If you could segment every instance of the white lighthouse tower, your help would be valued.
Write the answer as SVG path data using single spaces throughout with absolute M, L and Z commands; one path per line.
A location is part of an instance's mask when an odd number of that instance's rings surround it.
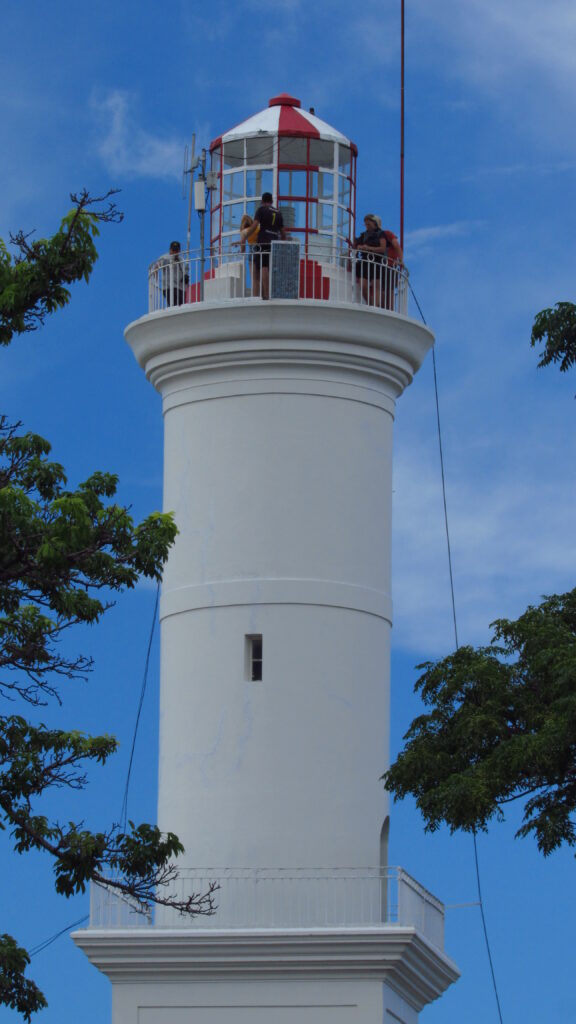
M 144 923 L 102 891 L 94 895 L 91 925 L 75 939 L 113 983 L 113 1024 L 382 1024 L 415 1024 L 420 1011 L 458 976 L 443 950 L 443 906 L 407 875 L 387 865 L 388 807 L 380 778 L 388 763 L 392 432 L 395 404 L 434 342 L 430 331 L 407 315 L 404 269 L 374 263 L 367 288 L 347 247 L 354 228 L 356 149 L 351 141 L 284 94 L 260 113 L 214 141 L 210 150 L 218 184 L 212 200 L 209 254 L 185 254 L 182 276 L 182 305 L 171 305 L 162 269 L 151 272 L 151 312 L 127 327 L 126 337 L 147 377 L 162 396 L 165 428 L 164 507 L 174 513 L 180 533 L 165 570 L 161 607 L 161 684 L 158 824 L 177 833 L 187 849 L 178 885 L 184 893 L 202 891 L 210 881 L 219 881 L 218 909 L 212 918 L 182 919 L 165 912 Z M 273 192 L 293 239 L 272 244 L 270 301 L 251 296 L 251 257 L 231 248 L 243 212 L 252 213 L 262 191 Z M 296 263 L 283 259 L 296 240 Z

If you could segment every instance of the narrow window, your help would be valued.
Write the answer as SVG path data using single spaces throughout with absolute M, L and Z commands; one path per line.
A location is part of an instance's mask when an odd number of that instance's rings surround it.
M 255 681 L 262 681 L 263 653 L 263 640 L 261 634 L 246 635 L 246 673 L 248 680 Z

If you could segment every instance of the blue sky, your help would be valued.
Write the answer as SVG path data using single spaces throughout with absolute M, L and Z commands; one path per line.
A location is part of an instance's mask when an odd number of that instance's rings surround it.
M 67 1 L 7 3 L 2 12 L 0 111 L 0 236 L 24 227 L 45 235 L 56 228 L 72 190 L 120 188 L 125 223 L 105 230 L 92 284 L 75 286 L 72 304 L 37 334 L 19 340 L 1 354 L 3 411 L 51 440 L 73 483 L 99 467 L 119 472 L 122 497 L 138 517 L 161 505 L 162 447 L 160 404 L 123 341 L 123 327 L 146 311 L 146 268 L 174 236 L 185 238 L 187 209 L 181 190 L 182 154 L 194 131 L 200 146 L 263 107 L 279 92 L 288 91 L 358 144 L 358 212 L 378 211 L 386 226 L 398 231 L 399 69 L 399 0 L 366 0 L 359 6 L 336 0 L 253 0 L 159 3 L 99 0 L 83 7 Z M 569 0 L 406 0 L 406 260 L 416 294 L 435 335 L 460 643 L 484 643 L 495 616 L 515 616 L 544 593 L 559 592 L 574 585 L 574 377 L 538 370 L 528 337 L 535 312 L 574 295 L 576 6 Z M 415 664 L 453 649 L 453 639 L 431 364 L 430 360 L 398 405 L 394 475 L 393 750 L 418 707 L 412 692 Z M 527 842 L 513 842 L 514 815 L 479 840 L 484 901 L 505 1020 L 572 1022 L 576 1012 L 572 979 L 575 860 L 565 851 L 544 861 Z M 119 602 L 102 626 L 78 639 L 97 661 L 92 681 L 67 688 L 63 709 L 46 709 L 46 720 L 119 735 L 122 750 L 107 772 L 96 773 L 88 793 L 65 810 L 99 824 L 119 815 L 153 609 L 155 591 L 144 586 Z M 477 901 L 471 840 L 441 833 L 427 837 L 409 803 L 394 808 L 390 855 L 447 903 L 447 949 L 464 973 L 459 983 L 421 1018 L 430 1024 L 497 1021 L 477 907 L 458 906 Z M 66 902 L 49 894 L 50 868 L 35 858 L 13 858 L 6 837 L 1 837 L 2 926 L 31 948 L 87 912 L 87 899 Z M 51 1000 L 44 1024 L 93 1024 L 110 1019 L 109 986 L 65 937 L 34 958 L 33 972 Z M 156 651 L 138 741 L 129 810 L 135 818 L 152 818 L 155 810 Z M 3 1009 L 0 1021 L 17 1018 Z

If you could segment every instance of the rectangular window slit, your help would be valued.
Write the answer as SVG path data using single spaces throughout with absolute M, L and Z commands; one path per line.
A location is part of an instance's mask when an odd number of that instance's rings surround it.
M 261 634 L 252 634 L 246 636 L 246 660 L 247 678 L 252 681 L 262 681 L 263 655 L 263 640 Z

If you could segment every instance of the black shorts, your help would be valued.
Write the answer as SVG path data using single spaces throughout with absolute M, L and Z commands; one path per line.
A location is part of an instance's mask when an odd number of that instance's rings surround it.
M 271 248 L 271 243 L 260 243 L 252 246 L 252 263 L 258 270 L 260 267 L 269 268 Z
M 171 290 L 165 288 L 163 293 L 166 301 L 166 306 L 179 306 L 184 304 L 184 289 L 174 288 Z
M 373 280 L 377 277 L 380 278 L 383 274 L 383 268 L 384 260 L 378 256 L 373 259 L 368 259 L 361 257 L 357 260 L 355 268 L 356 278 L 366 280 Z

